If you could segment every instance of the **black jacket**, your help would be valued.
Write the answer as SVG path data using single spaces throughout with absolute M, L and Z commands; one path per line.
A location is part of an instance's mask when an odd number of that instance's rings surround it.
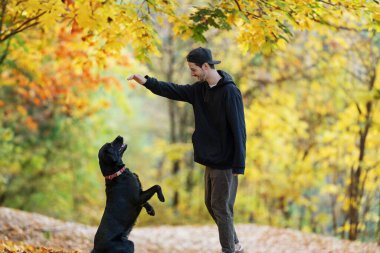
M 215 87 L 210 88 L 206 81 L 201 82 L 197 82 L 191 85 L 181 85 L 159 81 L 146 75 L 147 82 L 143 85 L 155 94 L 175 100 L 188 102 L 192 104 L 195 118 L 195 130 L 193 134 L 192 139 L 194 150 L 194 161 L 211 168 L 222 169 L 233 169 L 233 173 L 244 174 L 246 151 L 246 133 L 244 115 L 244 111 L 241 94 L 230 76 L 225 71 L 217 70 L 222 77 Z

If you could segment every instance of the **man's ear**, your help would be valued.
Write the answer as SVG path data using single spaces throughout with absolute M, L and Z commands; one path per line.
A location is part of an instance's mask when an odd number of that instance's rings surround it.
M 207 63 L 203 63 L 202 65 L 202 69 L 205 70 L 209 70 L 210 68 L 209 64 Z

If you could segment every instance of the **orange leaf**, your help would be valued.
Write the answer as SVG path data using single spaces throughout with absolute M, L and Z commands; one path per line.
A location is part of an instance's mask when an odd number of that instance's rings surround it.
M 75 18 L 72 24 L 71 34 L 73 34 L 78 33 L 82 31 L 82 27 L 81 29 L 79 25 L 76 20 Z
M 129 82 L 129 85 L 131 89 L 136 89 L 136 82 Z
M 64 0 L 64 2 L 66 3 L 67 7 L 71 6 L 69 5 L 74 6 L 75 1 L 73 0 Z
M 40 105 L 41 104 L 41 100 L 37 98 L 34 98 L 33 101 L 35 105 Z
M 36 130 L 38 126 L 36 122 L 30 117 L 27 117 L 25 123 L 27 127 L 31 130 Z

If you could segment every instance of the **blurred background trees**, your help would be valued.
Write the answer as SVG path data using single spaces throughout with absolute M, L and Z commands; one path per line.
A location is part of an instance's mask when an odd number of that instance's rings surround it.
M 247 175 L 241 176 L 235 218 L 237 222 L 252 222 L 334 235 L 353 240 L 380 240 L 380 117 L 379 113 L 380 85 L 380 41 L 379 30 L 380 10 L 378 1 L 129 1 L 23 1 L 1 0 L 0 49 L 0 205 L 38 212 L 63 219 L 98 224 L 105 201 L 103 182 L 97 163 L 97 148 L 117 135 L 124 135 L 129 145 L 124 160 L 129 168 L 139 174 L 144 187 L 160 182 L 169 201 L 165 205 L 152 201 L 158 213 L 155 219 L 142 214 L 138 224 L 174 224 L 211 222 L 203 203 L 203 168 L 193 162 L 191 135 L 194 129 L 191 106 L 155 96 L 125 79 L 131 73 L 149 74 L 163 80 L 179 83 L 193 83 L 184 58 L 190 49 L 199 46 L 207 46 L 213 50 L 214 58 L 222 60 L 221 68 L 232 74 L 244 96 L 247 130 Z

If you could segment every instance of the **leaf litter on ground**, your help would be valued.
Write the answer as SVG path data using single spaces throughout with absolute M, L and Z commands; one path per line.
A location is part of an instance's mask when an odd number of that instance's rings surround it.
M 90 252 L 92 248 L 96 227 L 70 222 L 65 222 L 38 214 L 0 207 L 0 252 L 50 253 L 69 253 Z M 237 224 L 236 229 L 241 241 L 245 248 L 245 253 L 380 253 L 380 247 L 375 243 L 352 242 L 331 237 L 301 232 L 296 230 L 270 227 L 251 224 Z M 216 225 L 167 226 L 163 225 L 155 227 L 134 227 L 129 239 L 135 243 L 135 253 L 185 253 L 216 252 L 220 251 Z

